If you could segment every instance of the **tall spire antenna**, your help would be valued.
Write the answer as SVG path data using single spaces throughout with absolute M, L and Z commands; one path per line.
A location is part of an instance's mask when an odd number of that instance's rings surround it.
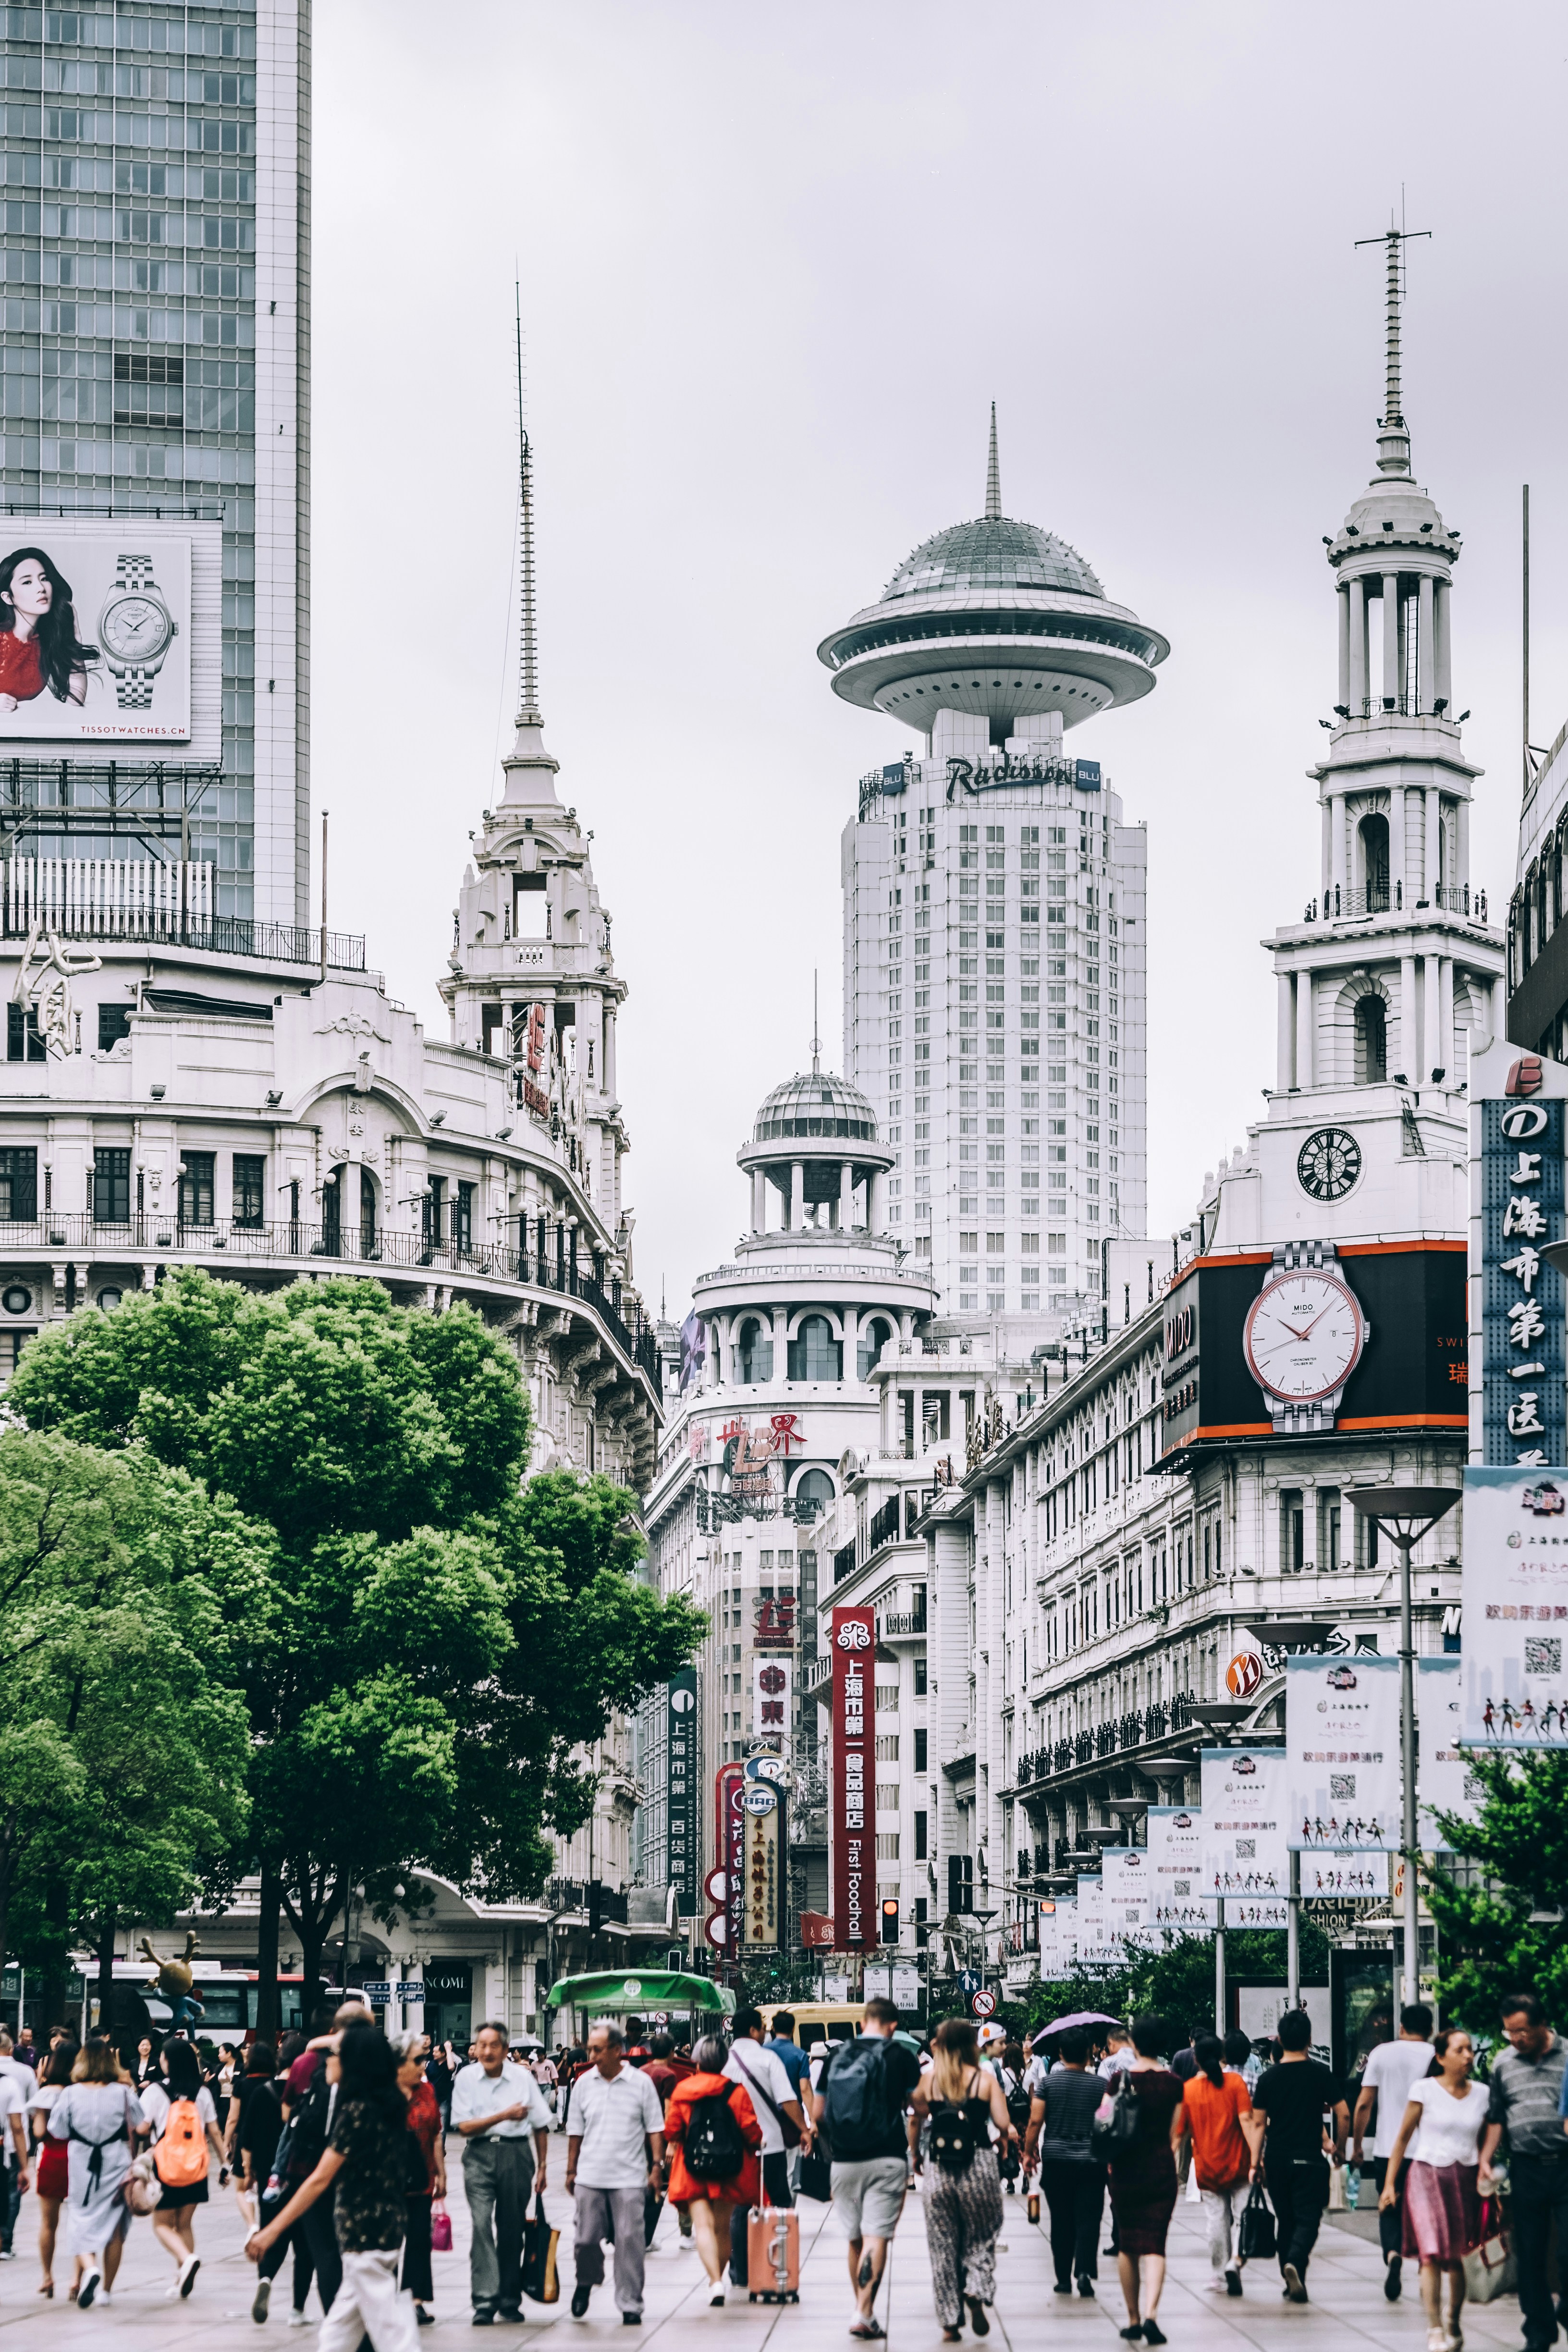
M 522 343 L 521 318 L 521 283 L 515 285 L 515 326 L 520 456 L 520 723 L 541 725 L 538 688 L 531 445 L 525 424 Z
M 814 1009 L 812 1047 L 812 1068 L 814 1076 L 820 1075 L 820 1058 L 821 1042 L 819 1033 L 818 1003 L 818 971 L 814 967 Z
M 999 466 L 995 402 L 992 401 L 991 408 L 985 506 L 985 520 L 1003 520 L 999 478 Z
M 1404 247 L 1409 241 L 1431 236 L 1431 232 L 1413 232 L 1394 226 L 1391 226 L 1377 238 L 1355 241 L 1358 247 L 1383 244 L 1386 253 L 1384 414 L 1379 422 L 1377 467 L 1382 474 L 1410 475 L 1409 435 L 1402 406 L 1401 305 L 1405 291 Z

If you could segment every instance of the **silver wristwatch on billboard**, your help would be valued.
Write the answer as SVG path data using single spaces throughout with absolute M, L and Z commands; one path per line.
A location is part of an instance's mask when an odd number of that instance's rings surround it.
M 118 704 L 121 709 L 144 709 L 152 704 L 154 682 L 177 629 L 154 578 L 152 556 L 122 553 L 118 558 L 116 580 L 100 619 L 99 633 L 107 665 L 115 680 Z
M 1357 1298 L 1347 1284 L 1333 1243 L 1315 1240 L 1279 1244 L 1273 1251 L 1271 1266 L 1245 1321 L 1244 1346 L 1247 1366 L 1267 1399 L 1276 1434 L 1310 1434 L 1331 1430 L 1348 1381 L 1363 1353 L 1371 1331 Z

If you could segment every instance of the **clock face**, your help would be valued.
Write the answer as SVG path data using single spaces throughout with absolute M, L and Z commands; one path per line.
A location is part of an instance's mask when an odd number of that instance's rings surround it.
M 1309 1271 L 1286 1276 L 1267 1285 L 1251 1307 L 1245 1326 L 1244 1345 L 1248 1366 L 1260 1386 L 1270 1394 L 1293 1403 L 1313 1402 L 1339 1389 L 1355 1367 L 1365 1343 L 1366 1328 L 1358 1302 L 1345 1285 L 1332 1275 Z
M 1327 1127 L 1311 1134 L 1303 1144 L 1298 1157 L 1298 1177 L 1302 1187 L 1315 1201 L 1335 1202 L 1349 1192 L 1359 1178 L 1363 1167 L 1361 1148 L 1350 1130 Z
M 142 595 L 129 594 L 115 601 L 105 613 L 100 631 L 107 648 L 116 658 L 139 662 L 154 657 L 172 634 L 168 615 L 162 604 Z

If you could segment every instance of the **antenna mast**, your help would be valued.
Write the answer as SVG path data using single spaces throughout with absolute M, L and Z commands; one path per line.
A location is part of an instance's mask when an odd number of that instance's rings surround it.
M 1530 488 L 1522 486 L 1522 508 L 1521 704 L 1523 790 L 1527 795 L 1536 777 L 1531 744 L 1530 674 L 1531 624 L 1530 612 Z
M 985 508 L 985 517 L 987 520 L 1003 519 L 999 481 L 999 464 L 995 402 L 991 403 Z
M 812 1068 L 814 1076 L 820 1074 L 820 1045 L 818 1010 L 818 971 L 814 967 L 814 1011 L 812 1045 Z
M 1392 226 L 1378 237 L 1355 241 L 1357 248 L 1382 244 L 1386 252 L 1384 414 L 1379 421 L 1378 470 L 1385 474 L 1408 475 L 1410 471 L 1409 435 L 1402 406 L 1401 302 L 1405 291 L 1404 246 L 1413 240 L 1430 237 L 1431 232 L 1411 232 Z
M 515 321 L 520 460 L 520 723 L 540 725 L 535 611 L 533 527 L 531 495 L 531 450 L 524 418 L 524 401 L 520 283 L 515 286 Z

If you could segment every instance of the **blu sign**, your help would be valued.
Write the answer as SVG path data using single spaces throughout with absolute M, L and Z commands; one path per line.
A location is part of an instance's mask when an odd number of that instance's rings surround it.
M 1542 1245 L 1563 1234 L 1563 1160 L 1564 1102 L 1561 1099 L 1485 1099 L 1481 1104 L 1481 1170 L 1484 1461 L 1490 1465 L 1559 1465 L 1568 1459 L 1565 1412 L 1563 1279 L 1542 1256 Z

